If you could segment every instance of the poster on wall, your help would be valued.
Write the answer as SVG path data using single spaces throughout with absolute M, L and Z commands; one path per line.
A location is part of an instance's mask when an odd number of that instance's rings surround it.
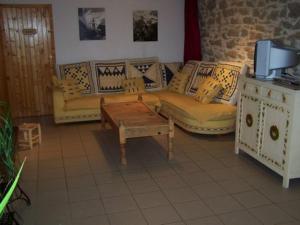
M 105 16 L 105 9 L 103 8 L 78 8 L 79 26 L 79 32 L 80 40 L 105 40 L 106 38 Z
M 133 12 L 133 39 L 136 43 L 137 42 L 158 41 L 158 11 L 156 10 L 138 10 Z

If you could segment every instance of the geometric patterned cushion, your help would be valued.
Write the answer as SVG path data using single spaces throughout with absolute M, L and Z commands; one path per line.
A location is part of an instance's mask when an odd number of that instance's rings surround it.
M 183 67 L 181 72 L 182 72 L 191 76 L 193 76 L 197 71 L 198 66 L 201 64 L 201 61 L 189 60 Z
M 201 63 L 198 67 L 197 72 L 192 75 L 194 76 L 191 77 L 187 86 L 186 93 L 187 95 L 191 95 L 191 96 L 195 95 L 198 89 L 198 87 L 201 81 L 206 78 L 211 76 L 216 66 L 216 63 L 208 62 L 201 62 Z
M 128 70 L 128 77 L 132 78 L 135 77 L 135 78 L 139 77 L 143 78 L 145 85 L 145 89 L 148 91 L 160 90 L 162 87 L 162 78 L 159 67 L 158 59 L 156 58 L 145 58 L 143 59 L 133 59 L 127 60 Z
M 122 85 L 123 89 L 124 87 L 124 92 L 127 94 L 134 94 L 145 93 L 145 86 L 143 78 L 128 78 L 130 79 L 123 80 Z
M 82 93 L 85 94 L 90 94 L 95 93 L 95 89 L 92 77 L 90 62 L 82 62 L 80 63 L 76 63 L 60 65 L 59 67 L 60 73 L 60 79 L 71 79 L 75 81 L 82 89 Z
M 199 84 L 199 86 L 196 93 L 194 97 L 196 101 L 201 102 L 199 103 L 207 104 L 211 102 L 218 94 L 222 88 L 222 87 L 221 83 L 217 80 L 211 77 L 207 77 L 206 79 L 202 79 L 202 80 Z
M 81 97 L 82 89 L 75 81 L 71 79 L 66 79 L 68 80 L 60 80 L 59 82 L 61 87 L 63 91 L 63 94 L 64 100 L 68 100 L 75 99 Z
M 122 82 L 127 78 L 126 71 L 126 64 L 124 60 L 115 60 L 113 61 L 94 61 L 93 64 L 92 68 L 93 68 L 96 79 L 97 92 L 100 93 L 114 93 L 123 92 Z
M 182 67 L 182 63 L 180 62 L 173 62 L 171 63 L 160 63 L 161 74 L 163 82 L 163 87 L 167 87 L 172 78 L 176 72 L 180 71 L 181 67 Z
M 177 72 L 172 78 L 168 86 L 168 90 L 171 91 L 181 94 L 183 94 L 185 91 L 186 85 L 189 79 L 189 74 L 184 73 L 180 72 Z
M 223 62 L 218 63 L 218 64 L 213 72 L 212 77 L 219 81 L 221 84 L 223 88 L 217 96 L 216 95 L 215 101 L 217 102 L 229 104 L 236 104 L 237 98 L 237 92 L 238 80 L 240 75 L 245 75 L 247 71 L 247 66 L 239 63 L 235 63 L 229 62 L 230 63 Z

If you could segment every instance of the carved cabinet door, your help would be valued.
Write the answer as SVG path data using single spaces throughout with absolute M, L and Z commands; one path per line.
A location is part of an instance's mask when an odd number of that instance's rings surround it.
M 261 100 L 260 102 L 257 98 L 245 95 L 242 95 L 240 101 L 240 117 L 238 122 L 239 124 L 239 135 L 238 140 L 240 144 L 244 146 L 243 149 L 248 151 L 248 152 L 256 154 L 258 151 L 258 145 L 260 116 Z
M 289 120 L 289 111 L 283 107 L 272 103 L 264 102 L 262 109 L 262 123 L 261 138 L 260 143 L 261 141 L 261 146 L 260 157 L 269 164 L 281 170 L 284 170 L 287 145 L 288 132 Z

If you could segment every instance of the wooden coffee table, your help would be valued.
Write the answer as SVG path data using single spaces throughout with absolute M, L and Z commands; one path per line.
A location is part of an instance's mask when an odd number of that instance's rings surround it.
M 174 124 L 172 118 L 166 119 L 162 117 L 157 113 L 148 108 L 141 100 L 139 97 L 139 101 L 131 102 L 126 102 L 105 104 L 105 98 L 101 97 L 101 118 L 103 129 L 107 120 L 113 128 L 119 133 L 121 163 L 124 165 L 127 165 L 126 152 L 125 145 L 128 138 L 142 137 L 160 135 L 167 135 L 168 139 L 168 151 L 167 155 L 168 159 L 173 159 L 173 153 L 172 149 L 174 133 Z

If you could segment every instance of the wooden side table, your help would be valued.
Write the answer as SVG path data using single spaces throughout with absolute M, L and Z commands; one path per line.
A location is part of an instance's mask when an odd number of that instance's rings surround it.
M 42 139 L 41 136 L 41 128 L 40 124 L 36 123 L 23 123 L 23 124 L 19 126 L 19 131 L 23 133 L 23 135 L 20 135 L 19 144 L 20 147 L 24 147 L 25 148 L 30 147 L 28 148 L 32 149 L 34 144 L 39 143 L 37 144 L 41 144 Z

